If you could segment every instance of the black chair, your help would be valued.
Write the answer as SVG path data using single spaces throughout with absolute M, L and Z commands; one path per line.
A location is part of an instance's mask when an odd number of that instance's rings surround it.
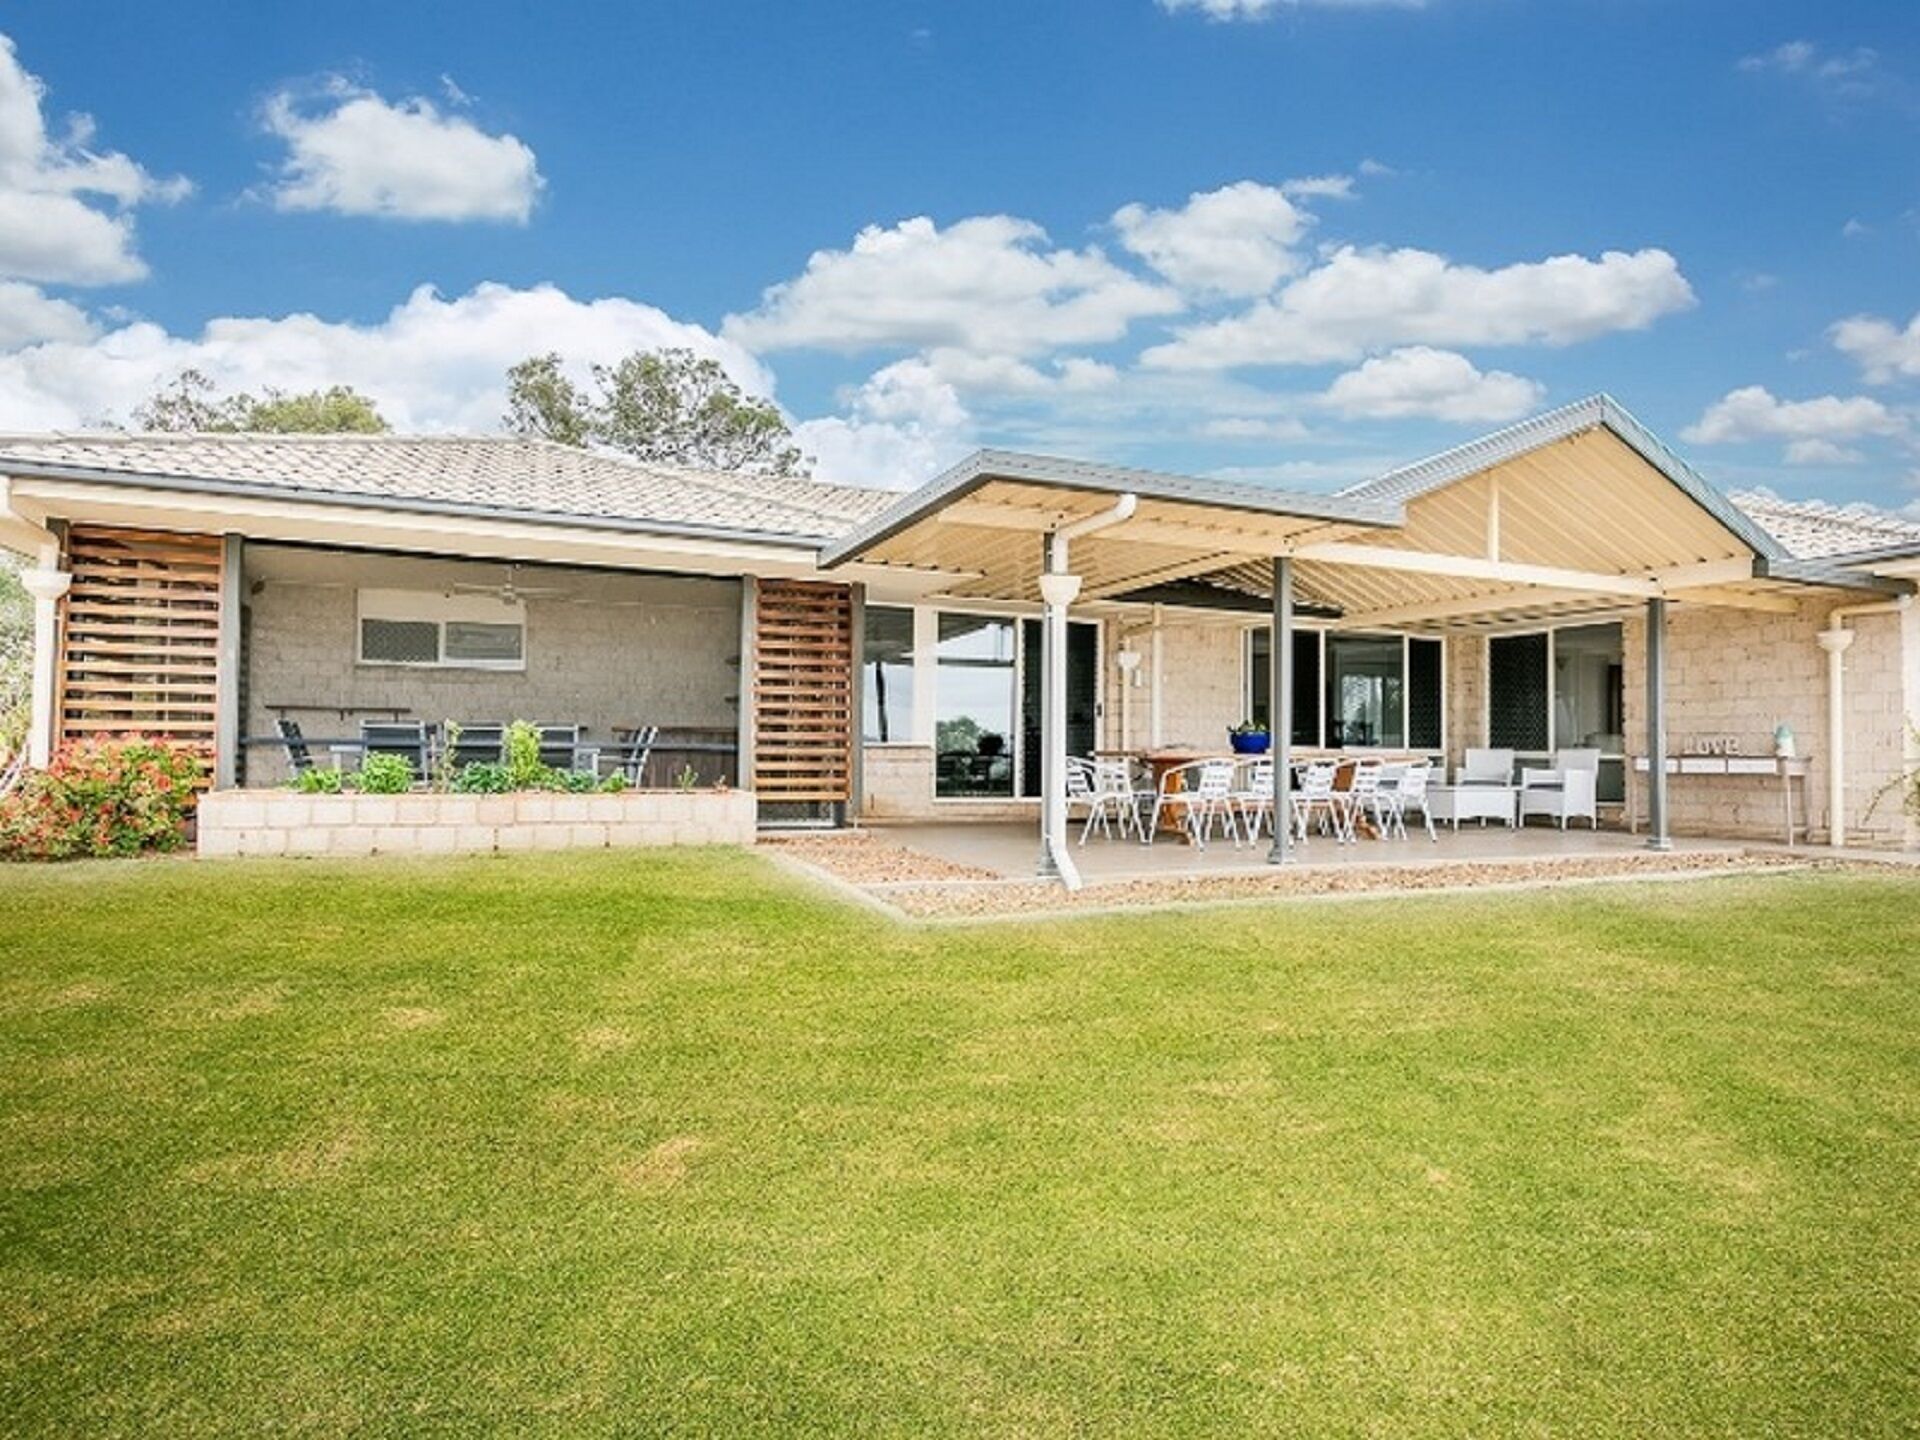
M 457 739 L 452 748 L 451 760 L 456 769 L 475 763 L 496 763 L 502 760 L 505 726 L 495 723 L 460 725 Z
M 310 747 L 304 738 L 300 725 L 292 719 L 281 717 L 276 720 L 276 728 L 286 753 L 291 772 L 296 776 L 314 768 L 315 762 Z
M 360 726 L 362 756 L 382 754 L 398 755 L 408 760 L 417 778 L 427 775 L 427 738 L 425 722 L 419 721 L 363 721 Z
M 540 736 L 540 757 L 543 764 L 554 770 L 570 771 L 578 769 L 591 771 L 597 767 L 598 748 L 581 744 L 582 727 L 577 725 L 537 725 Z

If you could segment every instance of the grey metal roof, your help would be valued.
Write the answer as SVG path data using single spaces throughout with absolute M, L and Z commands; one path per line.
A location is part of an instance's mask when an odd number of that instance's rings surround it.
M 854 558 L 985 485 L 997 481 L 1012 481 L 1063 490 L 1115 495 L 1131 493 L 1145 499 L 1198 504 L 1255 515 L 1284 516 L 1374 526 L 1399 524 L 1402 512 L 1397 502 L 1300 492 L 1002 450 L 981 450 L 895 502 L 822 551 L 821 566 L 828 569 Z
M 1342 497 L 1403 503 L 1550 444 L 1596 428 L 1608 429 L 1761 557 L 1791 558 L 1778 541 L 1608 395 L 1601 393 L 1557 408 L 1344 490 Z
M 277 498 L 691 534 L 715 534 L 807 545 L 832 539 L 893 502 L 895 494 L 803 479 L 702 471 L 518 437 L 213 434 L 36 434 L 0 436 L 0 472 Z

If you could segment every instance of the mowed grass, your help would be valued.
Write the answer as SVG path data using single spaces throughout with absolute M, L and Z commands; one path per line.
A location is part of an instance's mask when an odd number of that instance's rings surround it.
M 0 871 L 0 1431 L 12 1436 L 285 1434 L 1135 1435 L 1885 1435 L 1920 1425 L 1920 884 L 1904 876 L 1798 875 L 1507 895 L 1243 908 L 946 930 L 898 927 L 825 898 L 743 853 L 402 864 L 159 863 Z

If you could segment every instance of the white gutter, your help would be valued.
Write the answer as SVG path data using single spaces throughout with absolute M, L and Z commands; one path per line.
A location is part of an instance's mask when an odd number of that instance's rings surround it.
M 1081 578 L 1069 571 L 1070 541 L 1125 522 L 1138 511 L 1138 495 L 1131 492 L 1121 494 L 1110 507 L 1057 528 L 1046 537 L 1045 564 L 1038 583 L 1046 607 L 1042 704 L 1042 842 L 1040 873 L 1057 879 L 1069 890 L 1079 890 L 1082 882 L 1067 845 L 1066 717 L 1068 608 L 1080 590 Z
M 1891 601 L 1837 607 L 1828 614 L 1828 627 L 1816 634 L 1816 641 L 1828 657 L 1828 801 L 1830 846 L 1837 849 L 1846 846 L 1845 799 L 1845 725 L 1844 658 L 1856 635 L 1844 622 L 1855 617 L 1904 613 L 1911 605 L 1912 595 L 1903 595 Z

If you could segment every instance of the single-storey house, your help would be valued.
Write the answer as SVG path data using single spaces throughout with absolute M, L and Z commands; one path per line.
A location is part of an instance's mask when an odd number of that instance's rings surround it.
M 500 437 L 39 434 L 0 437 L 0 544 L 24 553 L 37 616 L 32 758 L 85 733 L 152 730 L 207 747 L 229 849 L 271 829 L 248 804 L 307 757 L 354 753 L 370 725 L 489 727 L 519 717 L 553 727 L 585 752 L 636 759 L 644 793 L 727 795 L 724 818 L 632 802 L 631 832 L 596 821 L 586 840 L 717 837 L 776 823 L 1033 817 L 1057 835 L 1067 753 L 1222 746 L 1236 722 L 1267 721 L 1282 752 L 1413 750 L 1457 764 L 1468 747 L 1505 747 L 1525 758 L 1576 745 L 1601 751 L 1600 797 L 1612 818 L 1667 833 L 1780 838 L 1787 805 L 1820 842 L 1916 846 L 1920 832 L 1888 787 L 1920 760 L 1911 720 L 1920 714 L 1920 526 L 1877 512 L 1722 493 L 1604 395 L 1572 404 L 1329 496 L 987 450 L 911 493 L 668 467 L 526 439 Z

